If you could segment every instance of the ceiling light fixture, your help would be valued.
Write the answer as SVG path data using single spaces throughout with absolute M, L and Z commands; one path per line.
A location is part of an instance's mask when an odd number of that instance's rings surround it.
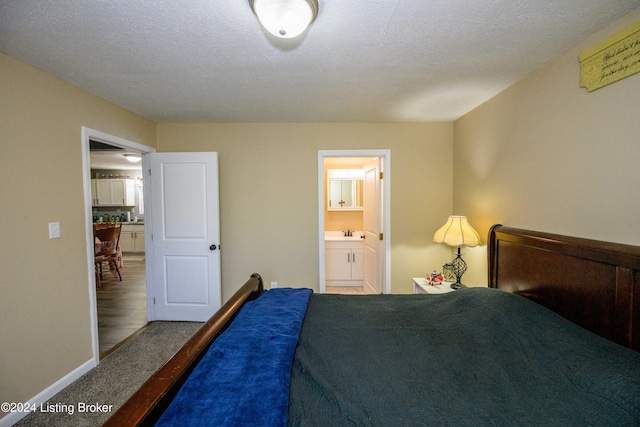
M 252 9 L 265 29 L 270 33 L 281 38 L 295 38 L 304 32 L 317 16 L 319 8 L 317 0 L 249 0 Z
M 129 162 L 136 163 L 140 161 L 141 161 L 141 157 L 136 155 L 126 154 L 124 156 Z

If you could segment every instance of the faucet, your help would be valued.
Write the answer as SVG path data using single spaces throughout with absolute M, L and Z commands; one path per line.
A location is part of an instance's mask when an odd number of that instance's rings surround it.
M 349 230 L 342 232 L 344 233 L 344 237 L 351 237 L 353 236 L 352 231 L 348 229 Z

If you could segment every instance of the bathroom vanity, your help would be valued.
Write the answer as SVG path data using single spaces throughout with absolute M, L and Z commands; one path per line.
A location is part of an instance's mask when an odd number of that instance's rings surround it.
M 325 278 L 327 286 L 362 286 L 363 283 L 364 239 L 362 238 L 363 232 L 359 231 L 354 231 L 347 235 L 342 231 L 327 231 L 325 234 Z

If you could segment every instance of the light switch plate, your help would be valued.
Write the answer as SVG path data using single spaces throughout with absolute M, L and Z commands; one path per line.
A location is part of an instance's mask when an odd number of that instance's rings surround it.
M 58 222 L 51 222 L 48 224 L 49 228 L 49 239 L 55 239 L 60 238 L 60 223 Z

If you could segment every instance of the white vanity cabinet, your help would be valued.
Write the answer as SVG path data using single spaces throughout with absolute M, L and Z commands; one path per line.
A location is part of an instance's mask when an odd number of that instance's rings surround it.
M 92 202 L 93 206 L 135 206 L 135 191 L 134 180 L 130 179 L 92 179 L 91 184 Z
M 353 240 L 341 241 L 333 241 L 329 240 L 325 241 L 325 267 L 326 271 L 325 278 L 327 286 L 361 286 L 363 278 L 363 268 L 364 240 L 354 237 Z
M 144 229 L 144 225 L 140 224 L 122 224 L 122 226 L 120 237 L 120 245 L 122 252 L 144 253 L 145 249 Z

